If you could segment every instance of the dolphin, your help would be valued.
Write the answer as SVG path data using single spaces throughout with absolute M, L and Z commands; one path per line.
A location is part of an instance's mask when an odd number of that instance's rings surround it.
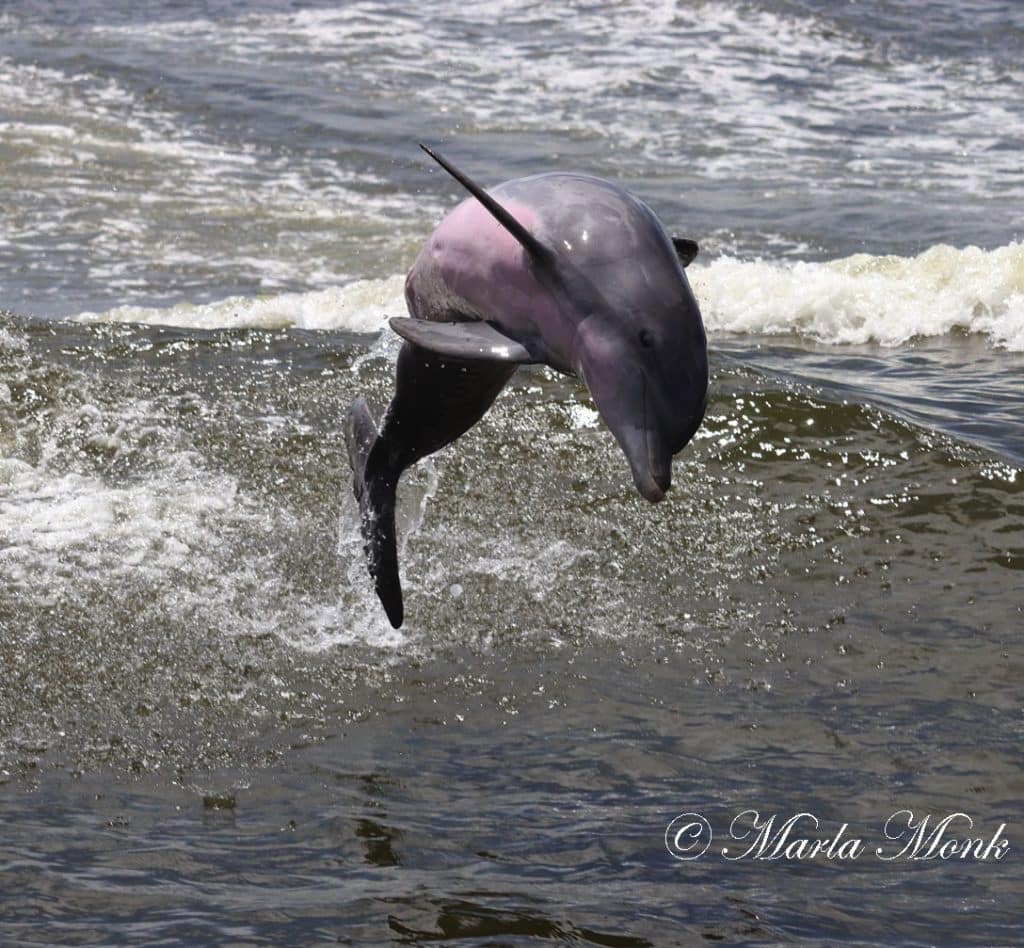
M 439 154 L 424 145 L 420 147 L 471 194 L 435 228 L 407 274 L 405 296 L 410 317 L 392 317 L 388 324 L 404 341 L 397 360 L 395 393 L 379 431 L 362 396 L 350 408 L 345 431 L 369 572 L 392 627 L 399 628 L 404 616 L 395 534 L 395 502 L 398 480 L 406 468 L 457 439 L 482 417 L 520 364 L 543 364 L 585 382 L 600 415 L 625 453 L 638 492 L 651 503 L 662 500 L 671 482 L 671 459 L 694 437 L 706 411 L 708 384 L 707 345 L 702 319 L 684 270 L 699 250 L 695 241 L 669 237 L 650 207 L 616 184 L 586 174 L 555 172 L 515 179 L 486 191 Z

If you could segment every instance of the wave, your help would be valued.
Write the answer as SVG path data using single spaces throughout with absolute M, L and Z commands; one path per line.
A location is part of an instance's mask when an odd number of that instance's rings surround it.
M 395 16 L 392 5 L 366 2 L 328 8 L 156 22 L 150 19 L 94 29 L 98 38 L 153 50 L 156 55 L 199 46 L 226 63 L 303 63 L 310 84 L 344 82 L 347 89 L 360 87 L 360 66 L 370 58 L 376 65 L 372 78 L 374 99 L 413 101 L 430 115 L 439 110 L 480 131 L 546 131 L 554 125 L 583 138 L 615 141 L 615 162 L 625 161 L 623 142 L 657 165 L 698 154 L 690 173 L 717 181 L 725 176 L 748 175 L 754 162 L 763 178 L 803 185 L 827 163 L 837 175 L 874 188 L 880 176 L 913 187 L 923 175 L 956 193 L 1021 193 L 1015 148 L 996 146 L 1018 140 L 1024 131 L 1020 111 L 1005 105 L 1021 75 L 1018 65 L 992 57 L 992 50 L 954 58 L 907 43 L 886 42 L 855 27 L 856 16 L 803 12 L 798 15 L 734 2 L 569 4 L 560 9 L 494 0 L 485 5 L 492 21 L 507 24 L 500 32 L 479 29 L 480 10 L 444 0 L 431 17 Z M 858 132 L 856 150 L 821 148 L 833 140 L 826 129 L 843 126 L 856 114 L 880 117 Z M 908 110 L 934 118 L 927 126 L 894 120 Z M 699 115 L 699 121 L 679 121 L 680 114 Z
M 174 110 L 154 87 L 134 88 L 125 77 L 111 77 L 102 70 L 71 72 L 32 63 L 18 63 L 0 54 L 0 150 L 6 157 L 0 190 L 0 247 L 5 252 L 6 302 L 23 280 L 31 311 L 69 312 L 61 301 L 90 284 L 100 288 L 105 302 L 156 296 L 169 281 L 195 292 L 228 274 L 240 285 L 281 292 L 299 285 L 324 287 L 365 274 L 368 265 L 360 260 L 370 246 L 398 260 L 402 247 L 443 211 L 431 197 L 398 190 L 368 169 L 352 170 L 334 156 L 284 153 L 270 141 L 224 141 L 190 114 Z M 394 263 L 372 274 L 387 274 Z M 121 183 L 111 187 L 112 173 Z
M 959 332 L 984 335 L 995 346 L 1024 351 L 1024 244 L 1014 243 L 994 250 L 936 245 L 914 257 L 858 255 L 822 263 L 746 261 L 724 256 L 693 272 L 692 280 L 709 332 L 797 335 L 830 344 L 864 344 L 901 345 L 917 337 L 944 335 Z
M 87 312 L 74 317 L 76 321 L 90 323 L 133 323 L 207 330 L 243 328 L 262 329 L 296 329 L 372 333 L 382 329 L 388 316 L 404 315 L 403 276 L 395 276 L 381 280 L 359 280 L 344 286 L 303 293 L 288 293 L 249 298 L 239 296 L 202 304 L 183 303 L 167 308 L 154 308 L 126 304 L 102 313 Z
M 727 255 L 688 270 L 711 338 L 719 334 L 793 335 L 828 344 L 863 344 L 902 345 L 917 337 L 964 333 L 983 335 L 993 346 L 1024 352 L 1024 244 L 1014 243 L 992 250 L 935 245 L 916 257 L 858 255 L 827 262 L 742 260 Z M 101 313 L 83 313 L 76 320 L 93 323 L 134 323 L 202 329 L 242 328 L 327 330 L 360 333 L 378 333 L 388 316 L 404 314 L 403 279 L 398 275 L 382 280 L 364 280 L 325 290 L 253 298 L 233 297 L 218 302 L 157 308 L 126 305 Z
M 955 220 L 962 238 L 994 245 L 1021 236 L 1013 211 L 1024 197 L 1018 166 L 1024 131 L 1018 92 L 1022 76 L 1018 55 L 966 34 L 961 52 L 945 56 L 938 12 L 918 43 L 903 25 L 878 26 L 875 15 L 803 9 L 806 5 L 720 2 L 529 5 L 489 0 L 485 9 L 504 30 L 480 30 L 480 8 L 443 0 L 425 17 L 371 0 L 308 10 L 210 0 L 188 15 L 179 4 L 144 15 L 89 2 L 71 27 L 37 8 L 4 12 L 0 73 L 0 149 L 8 158 L 0 191 L 0 268 L 5 272 L 4 305 L 43 316 L 162 299 L 169 285 L 183 294 L 291 292 L 391 274 L 452 200 L 452 185 L 417 159 L 409 129 L 472 154 L 466 165 L 487 182 L 557 166 L 589 171 L 632 185 L 668 219 L 689 220 L 709 247 L 746 256 L 776 251 L 765 230 L 781 229 L 783 246 L 850 251 L 852 235 L 869 234 L 873 248 L 906 249 L 914 235 L 946 234 Z

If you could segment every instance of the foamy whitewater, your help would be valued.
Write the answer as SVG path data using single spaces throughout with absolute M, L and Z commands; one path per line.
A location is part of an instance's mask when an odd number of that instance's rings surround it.
M 1020 943 L 1024 538 L 1024 5 L 1006 0 L 834 3 L 823 0 L 626 0 L 617 4 L 360 0 L 21 0 L 0 6 L 0 944 L 455 944 L 1006 945 Z M 673 462 L 671 491 L 655 506 L 637 496 L 628 465 L 581 381 L 525 365 L 468 434 L 402 475 L 397 520 L 406 623 L 392 630 L 369 581 L 345 442 L 346 415 L 359 395 L 379 419 L 394 390 L 404 276 L 430 232 L 466 194 L 416 147 L 432 144 L 483 185 L 559 169 L 613 179 L 649 204 L 669 232 L 701 245 L 687 273 L 708 329 L 711 384 L 702 428 Z M 864 837 L 862 859 L 726 859 L 732 818 L 751 807 L 781 820 L 807 812 L 806 833 Z M 959 814 L 956 833 L 1009 839 L 1006 858 L 879 859 L 893 812 Z M 682 813 L 701 813 L 714 837 L 701 859 L 680 860 L 665 830 Z
M 913 258 L 861 254 L 825 263 L 744 261 L 725 255 L 704 265 L 694 264 L 688 273 L 712 339 L 723 333 L 792 335 L 830 344 L 880 344 L 893 347 L 918 337 L 940 336 L 956 332 L 984 336 L 993 346 L 1024 352 L 1024 244 L 1014 243 L 992 251 L 938 245 Z M 102 313 L 83 313 L 74 318 L 87 323 L 119 322 L 201 329 L 239 328 L 328 330 L 367 333 L 381 331 L 388 316 L 405 315 L 402 276 L 382 280 L 359 281 L 343 287 L 303 294 L 290 293 L 252 299 L 235 297 L 213 303 L 159 308 L 124 305 Z
M 1014 243 L 992 251 L 938 245 L 915 257 L 857 255 L 827 263 L 746 261 L 724 256 L 693 272 L 692 281 L 710 332 L 792 334 L 831 344 L 861 344 L 873 342 L 895 347 L 919 337 L 941 336 L 955 332 L 981 335 L 994 345 L 1014 351 L 1024 351 L 1024 244 Z

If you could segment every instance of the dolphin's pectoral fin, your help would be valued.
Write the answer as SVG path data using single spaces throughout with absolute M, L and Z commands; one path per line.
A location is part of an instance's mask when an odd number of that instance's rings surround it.
M 472 361 L 484 360 L 490 362 L 524 364 L 539 363 L 545 361 L 534 355 L 521 343 L 507 336 L 486 322 L 471 321 L 453 322 L 440 322 L 404 317 L 394 317 L 389 320 L 392 329 L 399 335 L 423 349 L 453 358 Z
M 695 258 L 699 251 L 699 245 L 694 241 L 684 238 L 672 236 L 672 241 L 677 255 L 681 264 L 685 269 Z
M 398 476 L 389 469 L 386 445 L 382 444 L 365 400 L 360 397 L 352 404 L 345 432 L 349 461 L 353 471 L 353 491 L 359 507 L 360 525 L 368 568 L 378 596 L 393 627 L 398 628 L 403 623 L 404 611 L 398 569 L 395 522 L 395 498 Z

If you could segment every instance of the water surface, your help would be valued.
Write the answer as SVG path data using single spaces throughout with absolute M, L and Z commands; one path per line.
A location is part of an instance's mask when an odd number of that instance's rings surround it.
M 1024 19 L 1012 3 L 831 5 L 808 2 L 427 6 L 413 11 L 391 3 L 25 3 L 0 10 L 0 815 L 0 941 L 23 944 L 683 944 L 1012 944 L 1020 941 L 1024 551 L 1024 248 L 1020 226 Z M 400 517 L 407 625 L 391 630 L 365 576 L 342 434 L 345 409 L 361 393 L 380 410 L 391 395 L 397 344 L 383 320 L 403 313 L 402 276 L 428 232 L 461 195 L 414 145 L 432 141 L 484 183 L 560 167 L 600 174 L 629 186 L 703 251 L 688 271 L 710 333 L 712 385 L 706 424 L 676 462 L 670 499 L 653 507 L 635 495 L 626 463 L 580 385 L 541 368 L 522 369 L 479 426 L 403 480 Z M 844 825 L 867 844 L 859 859 L 725 859 L 729 822 L 747 811 L 816 815 L 822 838 Z M 896 812 L 970 816 L 975 837 L 1009 839 L 1004 858 L 879 859 L 886 820 Z M 685 811 L 704 815 L 716 840 L 701 859 L 676 860 L 665 847 L 666 826 Z

